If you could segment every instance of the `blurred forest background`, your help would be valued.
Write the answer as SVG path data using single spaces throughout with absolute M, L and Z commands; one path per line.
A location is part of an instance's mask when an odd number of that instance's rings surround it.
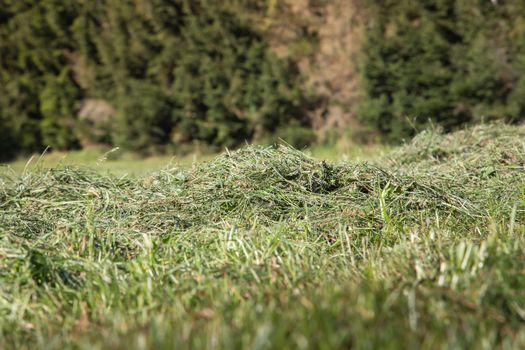
M 197 146 L 214 150 L 242 145 L 246 142 L 265 143 L 281 138 L 298 147 L 348 138 L 356 142 L 399 142 L 431 124 L 448 131 L 473 123 L 495 120 L 519 122 L 525 118 L 525 1 L 503 0 L 159 0 L 0 0 L 0 158 L 5 160 L 23 153 L 40 152 L 48 145 L 54 150 L 72 150 L 97 146 L 110 147 L 116 146 L 145 155 L 169 152 L 189 152 Z

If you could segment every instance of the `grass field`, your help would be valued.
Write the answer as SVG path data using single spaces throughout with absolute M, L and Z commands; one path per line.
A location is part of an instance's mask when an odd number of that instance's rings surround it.
M 17 173 L 5 168 L 0 176 L 0 349 L 67 348 L 286 349 L 391 348 L 525 348 L 525 126 L 486 125 L 448 135 L 424 132 L 407 145 L 371 161 L 320 161 L 288 147 L 249 147 L 189 166 L 172 166 L 148 175 L 124 177 L 88 169 L 67 166 L 30 168 Z
M 73 166 L 83 168 L 88 168 L 103 174 L 111 174 L 117 176 L 139 177 L 171 167 L 176 166 L 189 167 L 200 162 L 212 160 L 216 155 L 208 153 L 197 153 L 185 155 L 172 155 L 154 156 L 145 158 L 116 149 L 108 151 L 101 149 L 93 148 L 79 151 L 45 153 L 22 157 L 14 161 L 0 165 L 17 174 L 38 170 L 53 168 L 61 166 Z M 386 152 L 390 148 L 379 145 L 364 146 L 342 143 L 340 144 L 316 146 L 303 150 L 308 154 L 316 158 L 333 161 L 348 160 L 360 160 L 373 158 Z
M 119 150 L 106 152 L 97 148 L 78 151 L 45 153 L 41 155 L 36 154 L 32 156 L 21 157 L 14 161 L 3 165 L 18 174 L 25 172 L 33 172 L 36 168 L 40 170 L 54 168 L 62 166 L 73 166 L 86 169 L 87 168 L 103 174 L 111 174 L 117 176 L 122 176 L 127 175 L 131 177 L 138 177 L 162 170 L 173 165 L 179 165 L 187 167 L 191 167 L 192 164 L 212 159 L 214 155 L 206 154 L 195 154 L 183 156 L 170 156 L 168 155 L 143 158 L 136 155 L 125 153 Z

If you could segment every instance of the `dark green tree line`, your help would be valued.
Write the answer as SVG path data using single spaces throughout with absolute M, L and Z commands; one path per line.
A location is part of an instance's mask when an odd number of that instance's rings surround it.
M 359 114 L 362 120 L 390 140 L 395 140 L 412 135 L 416 130 L 426 127 L 429 122 L 442 126 L 448 131 L 464 124 L 499 119 L 513 121 L 524 119 L 523 70 L 525 27 L 525 3 L 518 1 L 445 0 L 404 0 L 400 1 L 382 0 L 366 1 L 370 11 L 370 22 L 363 49 L 360 71 L 363 78 L 363 99 Z
M 2 0 L 0 16 L 0 85 L 0 131 L 3 135 L 1 144 L 4 155 L 21 150 L 34 151 L 48 145 L 56 149 L 72 149 L 84 143 L 106 142 L 142 152 L 156 151 L 168 145 L 179 145 L 196 141 L 218 147 L 236 145 L 263 138 L 288 125 L 307 127 L 307 121 L 301 117 L 298 75 L 291 63 L 281 60 L 271 52 L 260 33 L 238 16 L 240 3 L 232 2 L 173 0 L 113 0 L 64 2 L 57 0 L 27 1 Z M 77 116 L 86 100 L 104 101 L 116 110 L 104 129 L 105 134 L 90 135 L 89 129 L 96 127 L 97 120 L 83 120 Z
M 72 48 L 68 29 L 72 21 L 73 11 L 62 6 L 60 1 L 23 1 L 5 1 L 0 8 L 0 92 L 0 114 L 2 137 L 3 154 L 8 155 L 20 149 L 35 149 L 44 143 L 56 145 L 60 147 L 74 147 L 75 142 L 71 136 L 74 125 L 68 119 L 72 115 L 75 102 L 80 96 L 79 88 L 72 78 L 67 56 Z
M 99 0 L 95 1 L 73 0 L 0 0 L 0 154 L 4 159 L 22 152 L 40 151 L 48 145 L 55 149 L 73 149 L 95 144 L 114 145 L 144 153 L 150 153 L 202 144 L 216 148 L 281 137 L 301 145 L 314 139 L 305 111 L 315 105 L 306 93 L 296 62 L 278 57 L 269 46 L 268 32 L 264 32 L 264 17 L 271 0 Z M 362 97 L 356 113 L 360 121 L 386 141 L 398 141 L 433 123 L 451 131 L 467 123 L 501 119 L 514 122 L 525 119 L 525 3 L 521 1 L 455 0 L 353 0 L 365 7 L 367 16 L 359 65 Z M 323 2 L 312 1 L 311 5 L 321 6 Z M 315 33 L 308 33 L 310 39 L 315 41 Z

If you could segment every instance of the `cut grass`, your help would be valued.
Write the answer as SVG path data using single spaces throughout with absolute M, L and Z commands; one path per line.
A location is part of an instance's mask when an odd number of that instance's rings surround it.
M 248 147 L 190 167 L 171 167 L 141 178 L 120 177 L 67 166 L 23 172 L 20 176 L 6 170 L 0 178 L 0 345 L 5 348 L 259 348 L 390 348 L 429 347 L 522 348 L 525 344 L 525 128 L 492 124 L 444 136 L 429 132 L 421 134 L 412 143 L 371 163 L 326 163 L 287 147 Z

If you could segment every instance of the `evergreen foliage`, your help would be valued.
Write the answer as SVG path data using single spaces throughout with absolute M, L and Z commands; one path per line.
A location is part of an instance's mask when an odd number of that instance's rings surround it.
M 523 2 L 503 1 L 495 3 L 489 1 L 469 0 L 462 1 L 436 0 L 415 1 L 411 0 L 395 1 L 380 1 L 372 0 L 367 2 L 371 12 L 371 22 L 364 46 L 361 70 L 363 81 L 363 101 L 359 111 L 360 118 L 388 139 L 393 140 L 412 135 L 417 129 L 423 128 L 430 122 L 443 126 L 448 131 L 466 123 L 495 119 L 517 120 L 524 118 L 522 100 L 516 87 L 523 85 L 522 70 L 519 61 L 524 54 L 523 45 L 519 43 L 525 35 L 525 6 Z
M 4 127 L 10 129 L 18 147 L 22 149 L 33 150 L 42 145 L 44 132 L 46 141 L 53 145 L 68 147 L 75 141 L 59 136 L 66 133 L 75 115 L 70 113 L 79 92 L 72 81 L 68 79 L 67 54 L 70 50 L 69 29 L 71 13 L 69 9 L 61 5 L 61 1 L 53 0 L 36 2 L 27 0 L 15 1 L 3 1 L 0 17 L 0 102 Z M 12 142 L 11 147 L 1 150 L 3 154 L 14 153 Z
M 94 144 L 114 145 L 142 153 L 188 148 L 196 144 L 217 148 L 238 146 L 246 141 L 270 142 L 279 138 L 300 147 L 316 140 L 307 115 L 318 96 L 312 96 L 298 70 L 301 57 L 279 58 L 271 47 L 276 32 L 265 31 L 265 16 L 276 12 L 276 1 L 242 0 L 135 0 L 64 1 L 58 0 L 2 0 L 0 9 L 0 152 L 5 159 L 19 152 L 41 151 L 45 146 L 66 150 Z M 385 141 L 398 141 L 433 123 L 449 131 L 468 123 L 500 119 L 516 122 L 525 119 L 525 5 L 522 1 L 443 0 L 367 0 L 355 4 L 366 9 L 368 28 L 364 33 L 359 67 L 362 95 L 357 116 Z M 80 118 L 82 108 L 90 101 L 97 101 L 107 107 L 102 116 L 93 111 L 88 120 Z M 316 34 L 305 31 L 302 36 L 314 46 Z M 308 2 L 308 11 L 322 2 Z
M 298 89 L 298 75 L 291 64 L 273 55 L 260 34 L 238 15 L 249 5 L 242 2 L 224 2 L 176 0 L 123 1 L 109 0 L 90 2 L 77 0 L 66 3 L 56 0 L 30 1 L 6 1 L 0 12 L 0 53 L 0 107 L 2 111 L 2 132 L 12 134 L 18 145 L 2 140 L 2 150 L 5 154 L 8 149 L 34 151 L 48 145 L 56 149 L 71 149 L 79 146 L 79 140 L 85 139 L 85 123 L 79 122 L 78 113 L 83 101 L 94 99 L 107 101 L 117 112 L 112 119 L 106 135 L 98 135 L 99 139 L 109 140 L 115 145 L 145 153 L 196 141 L 218 147 L 233 146 L 265 136 L 295 120 L 294 125 L 307 126 L 299 110 L 301 95 Z
M 179 107 L 176 111 L 177 125 L 181 125 L 176 138 L 185 138 L 189 137 L 204 141 L 209 144 L 232 146 L 241 139 L 260 139 L 266 134 L 274 132 L 278 126 L 286 124 L 289 119 L 298 119 L 299 113 L 297 105 L 293 103 L 301 97 L 295 82 L 295 72 L 283 62 L 270 53 L 260 36 L 242 23 L 219 5 L 209 2 L 204 6 L 185 6 L 186 25 L 181 44 L 181 55 L 174 75 L 175 79 L 173 84 L 174 98 Z

